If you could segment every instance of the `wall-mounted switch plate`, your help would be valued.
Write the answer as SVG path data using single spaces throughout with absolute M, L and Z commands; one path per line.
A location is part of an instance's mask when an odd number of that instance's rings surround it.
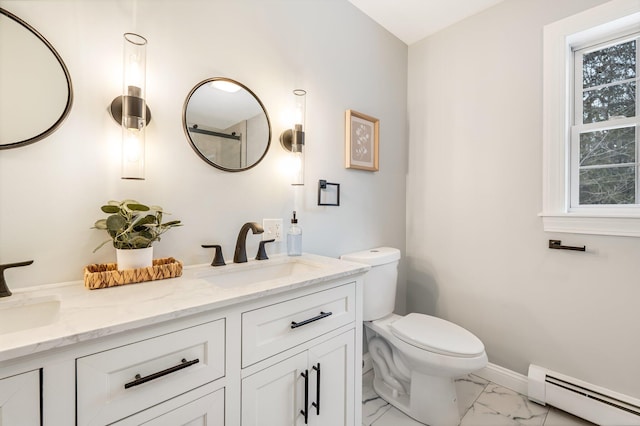
M 263 225 L 264 231 L 262 235 L 263 240 L 275 239 L 275 242 L 279 242 L 283 241 L 283 219 L 263 219 Z

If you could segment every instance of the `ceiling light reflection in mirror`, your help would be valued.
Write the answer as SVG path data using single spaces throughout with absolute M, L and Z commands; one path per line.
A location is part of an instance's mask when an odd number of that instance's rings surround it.
M 196 85 L 189 94 L 185 103 L 183 115 L 183 123 L 185 132 L 193 149 L 203 160 L 219 169 L 232 172 L 246 170 L 258 164 L 266 154 L 270 144 L 271 132 L 269 118 L 262 103 L 253 92 L 239 82 L 226 78 L 217 77 L 205 80 Z

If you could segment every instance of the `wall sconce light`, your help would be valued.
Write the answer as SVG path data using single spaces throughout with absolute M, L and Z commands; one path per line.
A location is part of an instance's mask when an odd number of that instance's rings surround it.
M 121 175 L 122 179 L 134 179 L 143 180 L 145 176 L 145 129 L 151 119 L 151 113 L 146 104 L 146 48 L 147 40 L 142 36 L 132 33 L 124 33 L 123 90 L 123 95 L 115 98 L 110 107 L 110 112 L 115 121 L 122 126 L 122 168 Z
M 305 123 L 306 101 L 306 91 L 302 89 L 296 89 L 293 91 L 295 102 L 295 112 L 293 128 L 285 130 L 280 136 L 280 141 L 283 148 L 291 152 L 293 157 L 292 166 L 292 185 L 304 185 L 304 156 L 305 134 L 304 127 Z

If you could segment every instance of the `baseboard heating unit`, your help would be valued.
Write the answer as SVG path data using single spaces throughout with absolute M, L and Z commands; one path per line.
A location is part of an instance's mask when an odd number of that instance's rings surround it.
M 640 400 L 594 385 L 582 381 L 532 364 L 529 368 L 528 375 L 528 398 L 543 405 L 548 404 L 562 410 L 570 413 L 599 425 L 616 426 L 640 426 Z

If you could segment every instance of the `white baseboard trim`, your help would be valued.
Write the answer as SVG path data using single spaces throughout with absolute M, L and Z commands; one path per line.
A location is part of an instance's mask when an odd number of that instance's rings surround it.
M 527 376 L 521 374 L 497 365 L 489 363 L 486 367 L 473 373 L 475 375 L 489 381 L 501 386 L 512 390 L 518 393 L 526 396 L 528 393 L 528 380 Z M 372 360 L 370 355 L 368 352 L 363 355 L 363 368 L 362 373 L 363 375 L 373 368 Z
M 528 393 L 528 380 L 527 376 L 521 374 L 497 365 L 489 363 L 486 367 L 473 373 L 475 375 L 482 378 L 526 396 Z

